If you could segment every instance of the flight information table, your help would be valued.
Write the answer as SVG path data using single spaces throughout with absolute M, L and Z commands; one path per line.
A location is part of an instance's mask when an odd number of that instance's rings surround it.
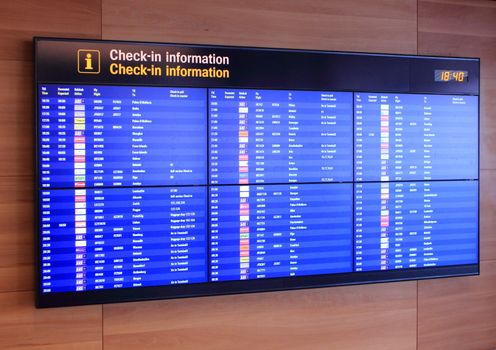
M 210 184 L 280 183 L 352 181 L 353 134 L 352 109 L 352 93 L 337 92 L 264 90 L 209 89 L 210 145 Z
M 256 279 L 440 266 L 477 263 L 478 182 L 453 180 L 476 180 L 478 176 L 478 101 L 476 96 L 401 94 L 382 94 L 351 92 L 68 85 L 40 84 L 39 101 L 40 226 L 43 292 L 57 292 Z
M 41 240 L 42 282 L 43 290 L 52 292 L 131 287 L 202 282 L 207 280 L 206 223 L 207 214 L 205 205 L 207 194 L 206 187 L 169 187 L 167 188 L 122 188 L 55 190 L 42 190 L 41 195 Z
M 355 267 L 357 271 L 397 269 L 442 266 L 447 265 L 478 263 L 478 181 L 433 181 L 425 182 L 362 183 L 355 185 Z
M 252 185 L 211 187 L 210 198 L 211 208 L 210 227 L 211 243 L 210 252 L 212 281 L 237 280 L 347 272 L 352 272 L 352 184 L 301 184 L 299 185 Z
M 46 188 L 59 188 L 113 186 L 175 185 L 206 184 L 206 89 L 151 87 L 60 85 L 41 85 L 39 103 L 41 136 L 40 145 L 41 187 Z
M 478 179 L 478 96 L 402 94 L 355 93 L 355 181 L 366 181 Z

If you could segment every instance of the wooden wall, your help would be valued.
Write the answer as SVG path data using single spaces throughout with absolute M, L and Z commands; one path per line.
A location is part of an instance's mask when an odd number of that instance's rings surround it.
M 496 348 L 496 167 L 496 2 L 476 0 L 232 0 L 18 0 L 0 1 L 0 349 L 248 349 L 492 349 Z M 34 35 L 195 43 L 223 44 L 421 54 L 431 54 L 482 57 L 481 137 L 481 276 L 284 292 L 39 310 L 33 308 L 33 234 L 32 135 L 33 125 L 32 100 L 32 58 L 31 39 Z

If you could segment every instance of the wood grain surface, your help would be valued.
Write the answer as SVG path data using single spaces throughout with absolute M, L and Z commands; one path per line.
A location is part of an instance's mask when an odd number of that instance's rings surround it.
M 0 61 L 0 75 L 2 78 L 0 84 L 0 155 L 2 170 L 0 173 L 0 177 L 9 176 L 33 176 L 34 133 L 33 92 L 33 70 L 31 62 L 17 61 Z
M 102 29 L 102 38 L 108 39 L 144 40 L 149 41 L 197 43 L 313 49 L 409 53 L 416 53 L 416 0 L 369 0 L 335 1 L 320 0 L 314 1 L 288 0 L 229 0 L 207 1 L 156 0 L 136 1 L 104 0 L 103 4 Z
M 415 349 L 416 337 L 416 282 L 399 283 L 253 294 L 110 305 L 104 305 L 104 345 L 106 350 L 134 349 L 140 346 L 150 350 L 157 349 L 258 349 L 262 350 L 291 349 Z
M 445 349 L 476 350 L 480 349 L 490 350 L 496 348 L 496 261 L 486 261 L 481 263 L 481 275 L 476 277 L 451 278 L 440 280 L 419 281 L 418 300 L 418 349 L 424 350 Z
M 496 261 L 496 233 L 495 229 L 496 225 L 496 170 L 482 170 L 480 180 L 480 257 L 483 261 L 487 260 L 492 261 Z
M 33 292 L 6 292 L 0 294 L 0 349 L 4 350 L 17 349 L 42 350 L 97 350 L 102 349 L 102 305 L 51 309 L 33 309 Z
M 489 169 L 496 170 L 496 97 L 496 79 L 489 79 L 482 78 L 481 83 L 480 110 L 480 138 L 481 136 L 480 145 L 480 169 Z M 493 61 L 496 66 L 496 56 Z
M 0 177 L 0 227 L 0 292 L 7 291 L 32 290 L 34 286 L 34 268 L 33 264 L 34 252 L 33 239 L 34 241 L 33 208 L 33 198 L 32 177 L 27 177 L 20 176 L 16 177 Z
M 13 1 L 0 1 L 0 60 L 23 60 L 32 61 L 32 37 L 36 36 L 101 38 L 101 0 L 71 0 L 67 1 L 55 0 L 17 0 Z

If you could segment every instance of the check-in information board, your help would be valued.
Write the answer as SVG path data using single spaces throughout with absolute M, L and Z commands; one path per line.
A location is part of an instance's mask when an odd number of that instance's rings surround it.
M 479 198 L 479 59 L 474 59 L 127 42 L 39 38 L 35 39 L 36 171 L 37 221 L 37 302 L 40 307 L 274 290 L 474 274 L 479 272 L 478 206 Z

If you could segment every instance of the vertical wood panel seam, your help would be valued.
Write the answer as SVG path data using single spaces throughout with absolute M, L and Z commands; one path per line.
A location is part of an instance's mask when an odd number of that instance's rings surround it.
M 419 37 L 419 0 L 417 0 L 416 17 L 416 29 L 417 27 L 416 36 L 416 54 L 418 55 Z
M 419 311 L 419 282 L 417 279 L 416 284 L 416 349 L 418 350 L 419 340 L 419 317 L 418 319 Z
M 104 344 L 104 306 L 105 305 L 101 304 L 101 349 L 104 350 L 105 345 Z
M 100 9 L 101 13 L 100 22 L 101 22 L 100 25 L 100 39 L 103 39 L 103 4 L 104 0 L 100 0 Z

